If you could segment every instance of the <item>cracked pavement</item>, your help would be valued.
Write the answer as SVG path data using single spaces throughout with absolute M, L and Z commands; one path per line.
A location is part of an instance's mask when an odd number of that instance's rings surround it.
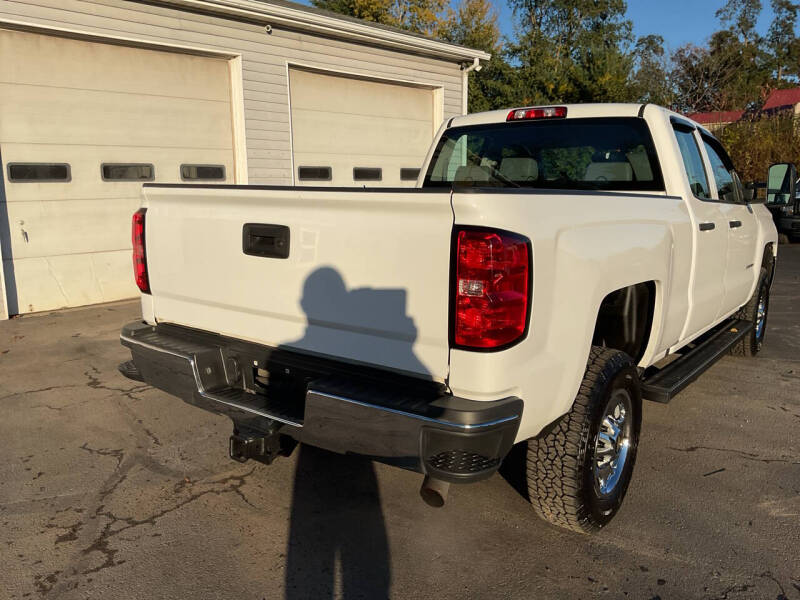
M 117 341 L 120 326 L 138 316 L 138 302 L 127 302 L 28 316 L 0 323 L 0 568 L 0 598 L 237 598 L 555 598 L 615 598 L 800 599 L 800 246 L 781 247 L 765 348 L 756 360 L 727 356 L 668 405 L 645 403 L 642 438 L 633 483 L 617 519 L 597 536 L 585 537 L 557 530 L 539 521 L 508 479 L 498 476 L 474 486 L 454 487 L 444 509 L 431 509 L 418 500 L 419 475 L 360 459 L 304 448 L 270 466 L 253 463 L 239 464 L 227 458 L 229 422 L 120 375 L 115 367 L 129 356 Z

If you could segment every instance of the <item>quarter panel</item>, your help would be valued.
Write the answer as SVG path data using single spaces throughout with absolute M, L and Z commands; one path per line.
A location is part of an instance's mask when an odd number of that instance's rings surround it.
M 643 281 L 656 281 L 657 297 L 651 340 L 641 365 L 668 348 L 680 333 L 688 308 L 686 294 L 691 257 L 691 232 L 688 212 L 682 199 L 656 195 L 552 192 L 517 193 L 512 192 L 454 192 L 453 201 L 456 224 L 503 228 L 529 237 L 533 248 L 533 291 L 529 333 L 523 341 L 509 349 L 494 353 L 480 353 L 463 350 L 451 350 L 449 383 L 454 393 L 463 397 L 489 400 L 516 394 L 526 402 L 518 439 L 529 438 L 570 409 L 584 372 L 599 307 L 604 297 L 614 290 Z

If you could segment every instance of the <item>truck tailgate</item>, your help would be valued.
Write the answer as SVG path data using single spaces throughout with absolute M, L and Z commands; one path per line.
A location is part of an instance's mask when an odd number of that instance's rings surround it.
M 448 375 L 448 294 L 452 215 L 449 192 L 416 190 L 386 191 L 238 187 L 164 186 L 145 186 L 147 260 L 155 320 L 183 325 L 267 345 L 382 366 L 441 381 Z M 273 239 L 284 237 L 288 227 L 288 258 L 281 258 L 271 245 Z

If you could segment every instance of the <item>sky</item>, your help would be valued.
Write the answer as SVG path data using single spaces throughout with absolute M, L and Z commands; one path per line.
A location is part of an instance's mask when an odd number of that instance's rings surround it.
M 627 0 L 628 9 L 627 14 L 634 26 L 634 35 L 638 37 L 650 34 L 659 34 L 664 38 L 668 53 L 689 42 L 702 45 L 712 33 L 721 27 L 714 13 L 727 2 L 723 0 Z M 513 31 L 513 15 L 504 0 L 493 0 L 498 11 L 500 29 L 506 35 L 511 35 Z M 757 26 L 759 33 L 765 34 L 772 18 L 772 13 L 767 0 L 762 0 L 763 10 Z

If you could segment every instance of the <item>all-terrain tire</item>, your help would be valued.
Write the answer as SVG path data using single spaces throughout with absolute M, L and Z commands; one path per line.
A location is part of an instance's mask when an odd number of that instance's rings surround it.
M 628 355 L 620 351 L 594 346 L 590 352 L 584 377 L 571 411 L 563 417 L 545 432 L 527 442 L 526 478 L 530 500 L 537 514 L 546 521 L 563 528 L 582 533 L 591 533 L 605 526 L 617 512 L 625 495 L 632 474 L 640 432 L 642 404 L 639 376 L 635 365 Z M 603 494 L 599 492 L 595 472 L 598 436 L 610 398 L 620 396 L 622 390 L 629 396 L 631 412 L 627 453 L 621 473 L 611 493 Z
M 749 321 L 753 323 L 753 328 L 743 339 L 731 348 L 731 354 L 735 355 L 752 357 L 758 354 L 762 347 L 766 332 L 769 303 L 769 285 L 767 269 L 761 268 L 758 282 L 752 297 L 740 310 L 737 316 L 740 319 Z

